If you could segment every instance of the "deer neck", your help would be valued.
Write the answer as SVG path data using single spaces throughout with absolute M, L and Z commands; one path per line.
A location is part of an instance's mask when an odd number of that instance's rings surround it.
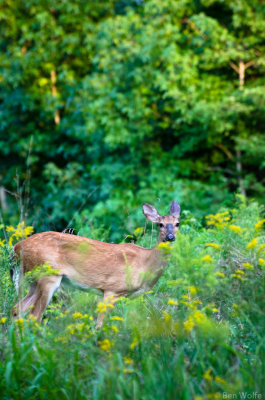
M 161 238 L 159 237 L 157 244 L 154 248 L 150 249 L 150 251 L 146 265 L 146 270 L 148 270 L 153 277 L 151 286 L 153 286 L 159 278 L 164 272 L 168 265 L 169 261 L 169 254 L 165 254 L 165 252 L 163 249 L 159 249 L 159 244 L 163 242 Z

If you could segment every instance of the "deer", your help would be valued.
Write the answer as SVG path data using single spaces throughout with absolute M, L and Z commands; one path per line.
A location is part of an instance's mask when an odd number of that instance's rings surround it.
M 76 287 L 83 289 L 93 288 L 103 293 L 103 303 L 109 302 L 114 303 L 120 296 L 138 295 L 151 289 L 165 270 L 168 264 L 168 258 L 158 245 L 163 242 L 173 242 L 179 229 L 180 207 L 178 201 L 173 201 L 170 206 L 170 215 L 161 216 L 154 206 L 147 203 L 143 204 L 143 213 L 147 219 L 159 226 L 159 237 L 155 248 L 147 249 L 132 243 L 125 243 L 117 244 L 104 242 L 72 234 L 50 231 L 35 234 L 15 244 L 14 249 L 15 258 L 20 261 L 20 278 L 38 266 L 48 263 L 56 273 L 41 277 L 31 284 L 28 294 L 16 304 L 12 313 L 15 318 L 29 311 L 36 320 L 41 322 L 44 313 L 54 293 L 65 279 Z M 102 326 L 104 313 L 98 315 L 97 328 Z M 13 280 L 17 279 L 13 275 Z

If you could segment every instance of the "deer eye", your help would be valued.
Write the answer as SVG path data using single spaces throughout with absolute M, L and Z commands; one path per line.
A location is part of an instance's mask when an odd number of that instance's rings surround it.
M 163 225 L 165 224 L 161 223 L 159 225 L 161 228 L 165 226 Z
M 176 225 L 174 226 L 179 227 L 180 225 L 180 223 L 176 223 Z

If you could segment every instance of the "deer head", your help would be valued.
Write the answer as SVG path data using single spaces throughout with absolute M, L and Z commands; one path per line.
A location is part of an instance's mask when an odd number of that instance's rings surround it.
M 179 228 L 180 206 L 177 201 L 173 201 L 170 206 L 170 215 L 161 216 L 156 209 L 156 208 L 151 205 L 145 203 L 143 206 L 143 212 L 147 219 L 148 219 L 152 222 L 157 224 L 160 230 L 159 238 L 159 242 L 174 241 L 177 232 Z

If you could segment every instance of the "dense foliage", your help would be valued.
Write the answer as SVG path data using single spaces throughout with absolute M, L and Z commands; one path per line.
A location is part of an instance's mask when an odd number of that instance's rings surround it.
M 174 246 L 167 245 L 171 255 L 170 265 L 153 290 L 135 299 L 121 298 L 105 319 L 102 330 L 95 330 L 95 322 L 98 314 L 105 311 L 106 307 L 96 294 L 65 290 L 59 292 L 47 311 L 42 325 L 29 316 L 10 322 L 9 311 L 16 301 L 15 291 L 9 277 L 9 266 L 7 255 L 10 248 L 3 241 L 1 245 L 0 273 L 0 398 L 5 399 L 84 399 L 193 399 L 200 400 L 226 398 L 223 396 L 253 396 L 253 392 L 262 395 L 265 382 L 265 343 L 264 338 L 265 310 L 265 220 L 260 218 L 260 208 L 254 203 L 247 205 L 242 201 L 237 209 L 222 211 L 207 218 L 207 228 L 202 228 L 199 220 L 185 220 Z M 8 228 L 11 243 L 30 233 L 31 228 L 21 225 L 17 228 Z M 146 246 L 150 244 L 151 236 L 147 234 L 137 242 Z
M 62 0 L 57 2 L 29 0 L 25 2 L 0 0 L 1 63 L 0 74 L 0 154 L 1 204 L 5 217 L 17 222 L 18 212 L 22 212 L 37 229 L 62 229 L 73 222 L 76 210 L 83 210 L 83 215 L 76 214 L 79 226 L 94 219 L 94 223 L 111 227 L 113 239 L 132 222 L 139 221 L 139 207 L 143 202 L 158 203 L 162 197 L 164 204 L 177 198 L 184 208 L 205 213 L 215 211 L 223 200 L 228 206 L 233 200 L 231 193 L 237 190 L 257 199 L 264 197 L 264 170 L 265 142 L 263 133 L 265 118 L 264 87 L 265 57 L 265 3 L 258 0 L 150 0 L 140 1 L 112 0 L 95 2 Z

